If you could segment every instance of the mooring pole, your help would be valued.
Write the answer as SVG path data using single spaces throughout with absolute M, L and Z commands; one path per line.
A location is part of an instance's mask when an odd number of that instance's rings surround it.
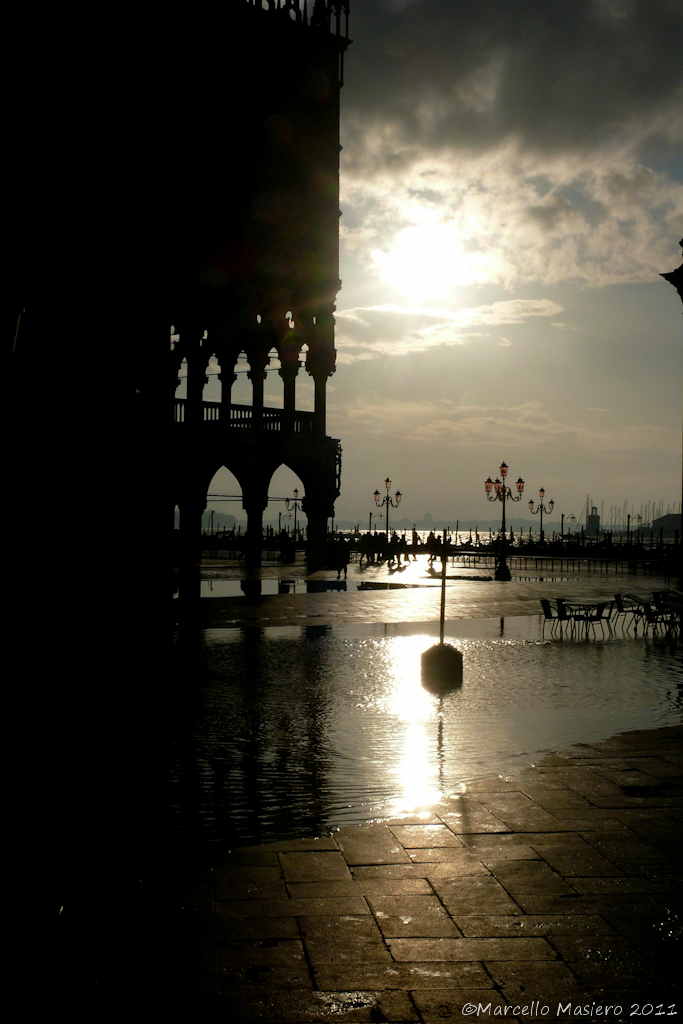
M 440 623 L 440 644 L 444 643 L 445 606 L 446 584 L 447 549 L 446 530 L 444 528 L 443 535 L 442 560 L 441 585 Z

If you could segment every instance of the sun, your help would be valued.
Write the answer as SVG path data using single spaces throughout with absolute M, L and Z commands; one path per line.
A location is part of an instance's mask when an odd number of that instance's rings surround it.
M 472 284 L 476 277 L 477 255 L 464 252 L 456 229 L 442 225 L 417 225 L 404 228 L 396 235 L 394 243 L 389 253 L 378 249 L 372 251 L 371 256 L 382 278 L 415 302 L 447 297 L 454 287 Z

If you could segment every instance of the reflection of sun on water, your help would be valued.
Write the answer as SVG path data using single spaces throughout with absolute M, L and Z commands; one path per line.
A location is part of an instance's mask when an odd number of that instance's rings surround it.
M 414 811 L 437 803 L 441 797 L 438 775 L 438 734 L 440 715 L 437 698 L 422 687 L 420 658 L 423 651 L 433 645 L 435 638 L 426 636 L 410 636 L 393 640 L 391 649 L 393 657 L 387 662 L 392 676 L 388 681 L 387 694 L 387 709 L 395 718 L 396 732 L 402 734 L 399 757 L 394 766 L 397 783 L 402 795 L 394 803 L 394 813 Z

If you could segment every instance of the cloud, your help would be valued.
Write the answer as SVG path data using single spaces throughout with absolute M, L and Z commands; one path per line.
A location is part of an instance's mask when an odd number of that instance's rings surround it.
M 415 0 L 399 4 L 385 0 L 367 0 L 354 14 L 354 45 L 349 49 L 347 81 L 342 99 L 342 248 L 369 273 L 378 275 L 404 231 L 426 225 L 451 232 L 454 240 L 454 284 L 496 284 L 512 290 L 534 283 L 592 286 L 649 281 L 677 258 L 676 242 L 683 232 L 683 70 L 679 52 L 683 29 L 683 7 L 678 0 L 546 0 L 489 0 L 485 6 L 477 0 Z
M 683 87 L 680 54 L 683 14 L 679 0 L 637 0 L 617 4 L 603 0 L 488 0 L 485 6 L 478 0 L 419 0 L 398 5 L 392 0 L 365 0 L 353 10 L 353 44 L 348 53 L 344 105 L 357 155 L 364 130 L 379 122 L 394 140 L 393 149 L 385 149 L 387 165 L 417 146 L 436 151 L 454 146 L 482 152 L 514 138 L 525 153 L 591 152 L 604 147 L 605 140 L 640 148 L 655 136 L 679 143 L 683 137 L 683 116 L 680 103 Z
M 455 309 L 387 304 L 345 309 L 336 312 L 335 317 L 337 321 L 336 344 L 339 351 L 338 362 L 342 364 L 381 355 L 400 355 L 427 350 L 442 345 L 464 345 L 482 335 L 473 328 L 523 323 L 534 317 L 554 317 L 563 312 L 562 307 L 549 299 L 514 299 L 477 307 Z
M 683 184 L 655 171 L 617 158 L 596 159 L 587 164 L 579 160 L 557 159 L 546 162 L 523 160 L 508 150 L 476 157 L 460 154 L 424 156 L 391 178 L 386 172 L 361 180 L 347 174 L 342 178 L 342 250 L 370 274 L 380 274 L 376 251 L 391 252 L 402 232 L 411 226 L 434 232 L 438 225 L 442 249 L 450 232 L 453 283 L 494 283 L 512 290 L 532 283 L 553 284 L 575 283 L 586 286 L 652 281 L 664 267 L 677 262 L 676 242 L 683 232 Z
M 443 450 L 460 447 L 471 449 L 477 445 L 486 448 L 494 437 L 513 436 L 520 447 L 536 446 L 545 450 L 554 446 L 565 453 L 580 452 L 587 456 L 595 452 L 595 425 L 592 417 L 569 421 L 546 412 L 539 401 L 530 401 L 514 406 L 494 406 L 458 405 L 443 399 L 435 401 L 407 401 L 372 392 L 340 407 L 332 405 L 337 428 L 343 430 L 343 436 L 391 435 L 400 437 L 403 445 L 416 444 L 432 452 L 437 445 Z M 666 455 L 674 455 L 680 450 L 680 438 L 677 432 L 654 424 L 633 425 L 621 424 L 602 424 L 600 432 L 600 453 L 619 460 L 646 456 L 658 462 Z M 585 412 L 607 411 L 593 409 Z

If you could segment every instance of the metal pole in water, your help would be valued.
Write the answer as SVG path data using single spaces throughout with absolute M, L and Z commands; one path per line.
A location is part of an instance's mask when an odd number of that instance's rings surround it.
M 445 605 L 446 587 L 447 546 L 446 537 L 446 531 L 444 528 L 443 535 L 442 562 L 441 583 L 440 623 L 440 644 L 444 644 Z

